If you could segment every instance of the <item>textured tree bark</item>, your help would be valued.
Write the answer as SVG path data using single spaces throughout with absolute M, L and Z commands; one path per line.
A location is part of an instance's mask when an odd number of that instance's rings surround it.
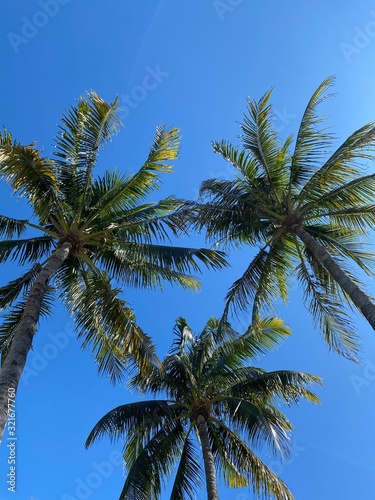
M 198 432 L 201 443 L 204 464 L 206 481 L 207 495 L 208 500 L 219 500 L 217 485 L 216 480 L 216 473 L 213 454 L 210 446 L 208 432 L 207 433 L 206 420 L 202 415 L 198 415 L 197 422 Z
M 331 256 L 310 234 L 297 224 L 292 226 L 292 231 L 298 236 L 317 259 L 320 260 L 323 265 L 341 287 L 349 296 L 358 309 L 359 309 L 375 331 L 375 305 L 370 299 L 367 294 L 362 291 L 341 268 Z
M 72 243 L 66 242 L 54 254 L 40 272 L 33 285 L 28 296 L 22 318 L 16 330 L 10 349 L 0 373 L 0 442 L 2 438 L 7 420 L 10 407 L 8 401 L 10 395 L 13 400 L 26 362 L 27 356 L 32 346 L 32 342 L 40 315 L 41 306 L 50 280 L 68 256 Z

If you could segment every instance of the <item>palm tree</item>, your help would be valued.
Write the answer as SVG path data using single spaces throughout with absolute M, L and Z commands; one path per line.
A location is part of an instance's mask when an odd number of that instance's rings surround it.
M 134 362 L 142 370 L 155 358 L 154 348 L 150 339 L 136 323 L 134 313 L 120 296 L 113 280 L 124 287 L 161 288 L 163 280 L 195 291 L 199 286 L 199 281 L 188 273 L 199 270 L 198 261 L 210 267 L 219 268 L 226 264 L 222 254 L 211 250 L 171 247 L 168 237 L 184 229 L 182 221 L 174 212 L 181 202 L 172 197 L 146 204 L 145 198 L 160 185 L 159 173 L 171 171 L 171 161 L 177 158 L 179 142 L 178 130 L 159 127 L 145 163 L 136 174 L 130 175 L 108 170 L 103 176 L 93 177 L 93 171 L 100 150 L 119 129 L 118 100 L 108 104 L 92 91 L 81 99 L 62 117 L 54 158 L 43 157 L 34 144 L 23 146 L 16 142 L 6 130 L 0 136 L 0 176 L 8 182 L 14 193 L 25 196 L 32 210 L 32 220 L 18 220 L 4 215 L 0 216 L 0 236 L 7 238 L 0 242 L 0 262 L 12 261 L 21 266 L 32 265 L 22 275 L 0 288 L 0 309 L 7 311 L 0 329 L 0 350 L 3 358 L 0 379 L 0 436 L 2 435 L 8 412 L 8 390 L 15 394 L 41 314 L 50 314 L 52 299 L 56 294 L 75 318 L 76 330 L 84 348 L 91 347 L 100 371 L 107 374 L 114 383 L 121 377 L 129 361 Z
M 329 346 L 339 353 L 352 359 L 356 359 L 358 348 L 356 335 L 343 301 L 359 309 L 375 330 L 375 306 L 370 297 L 363 291 L 364 287 L 348 264 L 353 263 L 368 275 L 373 275 L 374 255 L 363 250 L 364 241 L 368 228 L 375 227 L 375 174 L 365 175 L 360 161 L 373 159 L 375 123 L 368 124 L 356 131 L 329 156 L 327 152 L 334 137 L 320 124 L 324 119 L 316 114 L 316 107 L 329 96 L 326 92 L 333 80 L 328 77 L 315 91 L 306 107 L 292 151 L 292 135 L 281 143 L 274 127 L 270 90 L 258 101 L 248 99 L 248 109 L 242 124 L 242 147 L 237 147 L 224 140 L 212 143 L 214 150 L 235 167 L 238 176 L 233 180 L 206 180 L 201 187 L 202 203 L 190 204 L 189 213 L 196 230 L 206 229 L 207 239 L 226 246 L 257 245 L 259 250 L 241 277 L 234 282 L 227 294 L 223 320 L 227 318 L 229 310 L 243 314 L 252 302 L 254 321 L 262 308 L 272 308 L 272 301 L 280 297 L 286 302 L 290 278 L 297 278 L 304 291 L 304 300 Z
M 154 396 L 164 394 L 164 399 L 145 400 L 120 406 L 110 411 L 95 425 L 86 442 L 86 447 L 106 435 L 113 441 L 124 439 L 124 460 L 128 473 L 120 498 L 130 500 L 146 500 L 159 498 L 163 483 L 174 474 L 170 500 L 195 498 L 195 494 L 202 485 L 202 468 L 198 452 L 200 448 L 203 459 L 208 500 L 218 500 L 216 475 L 220 474 L 229 487 L 241 487 L 250 485 L 256 495 L 281 500 L 289 500 L 293 498 L 285 483 L 273 473 L 254 451 L 257 446 L 263 451 L 266 445 L 276 456 L 287 457 L 289 452 L 291 423 L 276 405 L 280 400 L 288 404 L 297 403 L 301 397 L 316 403 L 320 399 L 308 389 L 309 384 L 321 382 L 319 378 L 305 373 L 285 370 L 269 372 L 247 365 L 246 361 L 275 347 L 290 331 L 277 317 L 259 320 L 256 327 L 250 327 L 243 336 L 238 333 L 227 323 L 219 328 L 221 322 L 215 318 L 210 319 L 201 333 L 195 337 L 184 319 L 179 317 L 174 330 L 175 340 L 161 365 L 155 367 L 148 377 L 138 373 L 130 382 L 131 387 Z

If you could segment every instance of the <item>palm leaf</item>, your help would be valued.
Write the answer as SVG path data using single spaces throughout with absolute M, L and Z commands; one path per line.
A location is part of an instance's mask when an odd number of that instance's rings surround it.
M 21 266 L 27 263 L 36 262 L 45 257 L 49 254 L 54 244 L 53 239 L 49 236 L 40 236 L 42 237 L 37 237 L 25 239 L 11 240 L 6 240 L 0 241 L 0 263 L 4 262 L 10 259 L 17 262 Z
M 366 159 L 371 160 L 373 157 L 373 153 L 375 134 L 375 123 L 369 123 L 349 136 L 347 140 L 339 147 L 321 167 L 309 180 L 302 189 L 299 198 L 301 203 L 306 199 L 313 200 L 317 200 L 328 191 L 338 188 L 349 182 L 361 177 L 361 169 L 356 165 L 356 161 Z
M 99 372 L 107 374 L 113 383 L 122 379 L 130 360 L 141 370 L 149 371 L 152 364 L 156 359 L 151 339 L 145 334 L 137 324 L 134 313 L 119 296 L 120 290 L 112 287 L 108 276 L 92 266 L 92 268 L 81 275 L 75 282 L 67 283 L 69 288 L 65 290 L 64 301 L 73 314 L 79 337 L 83 339 L 82 348 L 86 348 L 90 346 L 98 366 Z
M 350 320 L 342 305 L 332 294 L 328 293 L 323 284 L 318 281 L 309 271 L 301 251 L 299 251 L 301 262 L 296 270 L 298 280 L 303 284 L 304 290 L 304 302 L 308 305 L 308 309 L 312 315 L 314 322 L 320 329 L 328 346 L 340 354 L 354 361 L 357 361 L 358 349 L 358 342 L 357 337 Z M 299 248 L 297 241 L 296 245 Z
M 197 455 L 196 447 L 192 439 L 189 438 L 190 432 L 188 430 L 183 446 L 179 463 L 172 488 L 170 498 L 170 500 L 182 500 L 186 498 L 193 500 L 196 498 L 197 491 L 201 488 L 203 483 L 202 476 L 201 464 Z
M 26 299 L 19 301 L 10 311 L 3 315 L 2 322 L 0 326 L 0 341 L 1 365 L 3 365 L 11 347 L 13 339 L 19 324 L 23 316 L 26 303 Z M 55 291 L 52 287 L 48 287 L 47 291 L 43 298 L 40 311 L 40 317 L 46 317 L 51 315 L 54 302 Z
M 48 215 L 49 208 L 56 199 L 56 194 L 58 190 L 54 163 L 50 160 L 41 156 L 39 151 L 31 144 L 27 146 L 23 146 L 13 141 L 12 137 L 5 129 L 2 135 L 0 132 L 0 177 L 4 178 L 12 188 L 14 192 L 19 194 L 20 196 L 25 195 L 36 213 L 41 219 L 46 220 Z
M 135 403 L 131 403 L 117 407 L 109 412 L 100 419 L 91 431 L 86 441 L 85 446 L 87 448 L 97 441 L 106 436 L 110 438 L 111 442 L 114 442 L 125 437 L 126 435 L 135 425 L 142 426 L 145 421 L 150 422 L 154 427 L 158 425 L 159 421 L 156 417 L 170 414 L 168 401 L 164 400 L 149 400 L 147 401 L 139 401 Z
M 161 479 L 170 477 L 176 462 L 181 454 L 181 447 L 184 441 L 185 433 L 184 429 L 179 421 L 175 422 L 168 422 L 152 437 L 138 454 L 135 462 L 127 463 L 127 452 L 124 457 L 129 470 L 125 484 L 120 496 L 120 500 L 147 500 L 151 498 L 157 498 L 161 491 Z
M 287 181 L 284 165 L 280 163 L 280 156 L 279 158 L 280 147 L 277 132 L 275 131 L 272 113 L 272 105 L 269 103 L 272 92 L 272 88 L 258 101 L 248 99 L 248 114 L 244 115 L 243 124 L 240 125 L 243 133 L 240 137 L 243 143 L 244 149 L 250 151 L 254 160 L 256 160 L 263 172 L 264 180 L 270 191 L 278 197 L 280 193 L 280 188 L 284 187 Z
M 26 229 L 28 225 L 28 220 L 20 220 L 1 215 L 0 216 L 0 235 L 1 237 L 5 236 L 5 238 L 10 239 L 15 235 L 19 237 L 23 234 Z
M 65 116 L 61 118 L 60 135 L 56 142 L 56 153 L 59 179 L 64 195 L 65 201 L 70 205 L 76 206 L 78 214 L 82 212 L 86 199 L 86 194 L 92 181 L 92 170 L 95 165 L 100 148 L 112 139 L 113 135 L 118 132 L 121 123 L 116 113 L 119 109 L 117 97 L 113 102 L 108 104 L 92 91 L 85 96 L 80 98 L 77 105 L 66 111 Z
M 169 162 L 177 159 L 180 139 L 179 135 L 179 130 L 175 128 L 168 129 L 163 125 L 156 128 L 156 134 L 147 159 L 143 166 L 127 182 L 120 196 L 133 201 L 133 206 L 141 201 L 152 191 L 159 188 L 160 184 L 159 174 L 171 172 L 172 166 Z
M 333 78 L 329 77 L 322 82 L 311 97 L 304 113 L 298 132 L 290 170 L 290 186 L 302 186 L 311 177 L 322 158 L 326 154 L 327 146 L 331 144 L 332 135 L 323 130 L 319 129 L 318 125 L 325 119 L 316 115 L 316 109 L 319 104 L 330 96 L 326 94 L 327 89 L 332 85 Z
M 287 287 L 290 271 L 287 266 L 294 259 L 294 253 L 292 247 L 285 237 L 276 239 L 269 244 L 262 248 L 252 261 L 241 278 L 237 279 L 230 288 L 225 298 L 226 302 L 223 317 L 225 321 L 231 306 L 235 312 L 242 312 L 246 311 L 251 301 L 253 302 L 253 322 L 258 318 L 260 309 L 266 308 L 273 312 L 273 301 L 281 296 L 285 303 L 287 299 Z
M 39 264 L 35 264 L 31 269 L 18 278 L 9 282 L 5 285 L 0 288 L 0 310 L 11 306 L 14 301 L 18 298 L 21 293 L 27 294 L 30 289 L 32 284 L 43 267 Z
M 265 500 L 271 498 L 278 500 L 294 500 L 294 498 L 284 482 L 273 473 L 259 457 L 233 432 L 227 427 L 221 426 L 217 436 L 220 442 L 224 444 L 237 467 L 247 477 L 249 485 L 251 485 L 253 491 L 256 496 Z

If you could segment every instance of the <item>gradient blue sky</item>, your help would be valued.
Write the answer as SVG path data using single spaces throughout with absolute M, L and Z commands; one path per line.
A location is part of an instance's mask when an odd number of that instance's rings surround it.
M 195 199 L 201 181 L 211 177 L 230 178 L 233 174 L 228 165 L 212 153 L 210 141 L 224 138 L 236 141 L 247 96 L 258 98 L 273 85 L 277 124 L 282 138 L 295 131 L 309 96 L 327 75 L 336 75 L 335 96 L 321 110 L 330 115 L 329 123 L 342 140 L 358 127 L 375 119 L 375 7 L 370 0 L 347 1 L 269 2 L 242 0 L 138 1 L 104 0 L 22 0 L 2 4 L 0 22 L 1 66 L 0 121 L 23 144 L 35 141 L 48 153 L 62 112 L 87 90 L 93 89 L 108 101 L 120 95 L 125 126 L 101 156 L 98 172 L 114 167 L 128 172 L 137 169 L 145 158 L 156 126 L 162 122 L 182 128 L 182 149 L 173 174 L 165 177 L 161 196 L 175 195 Z M 0 451 L 0 500 L 11 498 L 26 500 L 118 499 L 124 475 L 117 456 L 121 447 L 105 441 L 86 451 L 82 446 L 91 428 L 102 415 L 119 404 L 136 400 L 138 396 L 99 377 L 89 352 L 82 352 L 72 333 L 72 322 L 57 303 L 53 318 L 41 323 L 19 390 L 16 405 L 17 433 L 17 493 L 7 492 L 8 455 L 6 433 Z M 375 334 L 363 320 L 357 322 L 362 344 L 364 366 L 358 366 L 329 352 L 302 303 L 301 295 L 296 288 L 287 307 L 279 307 L 279 313 L 293 329 L 293 334 L 279 350 L 256 363 L 267 369 L 296 369 L 320 375 L 325 380 L 321 407 L 304 404 L 287 412 L 295 425 L 293 458 L 284 465 L 269 462 L 290 487 L 297 500 L 374 499 L 375 482 Z M 204 287 L 198 295 L 166 288 L 164 293 L 124 291 L 124 296 L 134 308 L 140 325 L 154 338 L 162 357 L 171 343 L 174 320 L 181 315 L 199 332 L 210 315 L 220 315 L 226 290 L 245 268 L 254 251 L 247 249 L 230 253 L 231 268 L 220 273 L 206 272 L 202 275 Z M 28 217 L 24 201 L 11 198 L 7 186 L 0 184 L 0 213 L 11 216 Z M 221 499 L 250 500 L 255 497 L 246 489 L 229 491 L 221 486 Z M 1 283 L 17 276 L 16 266 L 1 267 Z M 193 236 L 180 242 L 184 245 L 199 246 L 203 241 Z M 368 281 L 369 291 L 375 295 L 374 281 Z

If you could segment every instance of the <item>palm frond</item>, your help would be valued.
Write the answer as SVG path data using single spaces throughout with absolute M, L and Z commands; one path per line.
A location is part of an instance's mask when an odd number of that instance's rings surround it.
M 221 426 L 218 433 L 218 441 L 224 445 L 237 467 L 247 479 L 255 495 L 259 498 L 266 500 L 272 498 L 276 500 L 294 500 L 294 497 L 285 484 L 243 441 L 243 440 L 227 427 Z
M 268 394 L 261 395 L 260 400 L 254 392 L 252 398 L 228 396 L 227 398 L 223 398 L 223 403 L 228 407 L 228 425 L 240 435 L 246 437 L 251 444 L 252 448 L 262 450 L 266 447 L 272 452 L 275 457 L 287 458 L 290 451 L 290 435 L 292 428 L 291 424 L 287 418 L 281 411 L 271 404 L 267 402 Z
M 164 125 L 156 128 L 156 134 L 147 159 L 139 171 L 132 176 L 127 182 L 125 188 L 121 193 L 122 197 L 132 201 L 134 205 L 141 202 L 149 193 L 160 187 L 160 182 L 159 174 L 171 172 L 172 168 L 170 162 L 176 160 L 178 154 L 180 138 L 178 128 L 167 129 Z
M 316 108 L 321 102 L 330 97 L 326 92 L 333 83 L 333 78 L 329 77 L 322 82 L 315 91 L 310 99 L 303 116 L 298 132 L 296 140 L 295 147 L 290 168 L 290 175 L 289 186 L 303 186 L 312 176 L 322 159 L 327 152 L 327 148 L 331 143 L 333 136 L 324 129 L 319 128 L 319 124 L 326 118 L 316 115 Z
M 194 441 L 189 437 L 190 431 L 188 431 L 184 442 L 178 467 L 175 477 L 170 496 L 170 500 L 183 500 L 187 498 L 193 500 L 196 498 L 197 491 L 201 488 L 203 484 L 201 464 L 199 459 Z
M 0 343 L 1 365 L 2 366 L 8 354 L 15 334 L 18 326 L 23 316 L 26 303 L 26 299 L 23 299 L 13 306 L 10 311 L 3 315 L 0 327 Z M 46 317 L 51 315 L 54 302 L 55 291 L 52 287 L 48 287 L 47 291 L 43 298 L 40 311 L 40 317 Z
M 281 370 L 254 374 L 251 368 L 247 376 L 246 369 L 241 371 L 244 380 L 232 386 L 230 393 L 237 398 L 252 399 L 256 395 L 266 400 L 270 397 L 270 401 L 281 399 L 288 405 L 299 403 L 300 399 L 304 398 L 313 403 L 319 403 L 319 398 L 309 389 L 309 385 L 316 384 L 322 385 L 322 380 L 317 376 L 302 372 L 298 372 L 290 370 Z
M 82 348 L 91 347 L 100 373 L 107 374 L 113 383 L 122 379 L 130 361 L 134 363 L 139 369 L 148 372 L 156 360 L 154 348 L 150 338 L 142 330 L 136 322 L 134 313 L 119 296 L 121 290 L 112 287 L 108 276 L 92 266 L 89 270 L 81 273 L 80 278 L 73 282 L 65 282 L 68 286 L 64 301 L 73 314 L 79 337 L 83 339 Z
M 212 141 L 212 146 L 215 153 L 220 154 L 226 161 L 230 162 L 239 173 L 246 178 L 250 185 L 257 186 L 259 177 L 261 176 L 261 171 L 258 162 L 253 159 L 250 153 L 244 149 L 241 149 L 232 145 L 227 141 L 223 140 L 220 142 Z
M 358 160 L 372 160 L 373 156 L 375 135 L 375 123 L 369 123 L 350 135 L 346 140 L 330 157 L 309 180 L 302 189 L 299 196 L 300 204 L 306 199 L 313 201 L 318 199 L 328 191 L 339 188 L 344 185 L 361 177 L 363 168 L 359 165 Z
M 117 407 L 110 411 L 99 420 L 91 431 L 85 443 L 85 447 L 87 448 L 97 441 L 107 436 L 110 438 L 111 442 L 115 442 L 121 439 L 124 439 L 127 433 L 136 426 L 143 426 L 145 421 L 151 424 L 151 429 L 156 427 L 160 424 L 162 417 L 169 416 L 171 411 L 167 400 L 149 400 L 147 401 L 139 401 L 135 403 L 131 403 Z
M 309 215 L 317 209 L 322 210 L 326 209 L 333 210 L 343 210 L 345 209 L 349 211 L 355 209 L 373 207 L 373 194 L 375 187 L 375 174 L 371 174 L 366 176 L 360 176 L 344 183 L 343 179 L 339 185 L 333 189 L 325 189 L 322 194 L 316 191 L 312 192 L 310 198 L 310 193 L 305 193 L 304 200 L 306 203 L 300 208 L 300 213 Z M 374 222 L 372 218 L 370 227 L 374 227 Z M 320 195 L 318 198 L 316 194 Z
M 256 323 L 249 326 L 244 334 L 240 335 L 237 331 L 226 340 L 225 333 L 229 326 L 221 323 L 220 332 L 222 340 L 216 350 L 217 362 L 210 374 L 212 378 L 224 372 L 225 376 L 229 375 L 232 370 L 235 374 L 236 368 L 250 358 L 257 358 L 261 355 L 265 355 L 269 351 L 278 347 L 285 338 L 291 334 L 291 330 L 280 318 L 274 317 L 268 317 L 264 318 L 259 318 Z
M 76 206 L 79 214 L 86 201 L 85 196 L 92 181 L 92 173 L 100 148 L 112 139 L 113 135 L 118 132 L 121 123 L 116 113 L 119 109 L 118 97 L 111 103 L 107 103 L 93 91 L 79 99 L 77 105 L 66 111 L 65 115 L 61 119 L 61 124 L 59 128 L 59 136 L 56 142 L 56 153 L 60 186 L 63 190 L 65 201 L 70 205 Z
M 49 236 L 43 236 L 39 237 L 36 237 L 24 239 L 12 240 L 6 240 L 0 241 L 0 262 L 2 263 L 10 259 L 16 262 L 21 266 L 31 262 L 36 262 L 50 254 L 50 252 L 54 244 L 53 238 Z
M 39 264 L 35 264 L 32 268 L 18 278 L 9 282 L 5 285 L 0 288 L 0 310 L 4 309 L 12 305 L 13 302 L 18 298 L 21 293 L 25 294 L 29 291 L 32 284 L 43 267 Z
M 130 241 L 139 241 L 150 242 L 152 238 L 160 241 L 169 240 L 170 242 L 171 235 L 177 236 L 181 234 L 186 234 L 186 217 L 184 213 L 179 210 L 183 202 L 171 196 L 158 202 L 138 205 L 127 210 L 120 217 L 116 214 L 112 214 L 112 224 L 118 235 Z
M 21 196 L 26 196 L 31 206 L 37 215 L 43 220 L 47 219 L 49 209 L 56 200 L 56 194 L 58 190 L 54 161 L 41 156 L 40 151 L 36 149 L 34 144 L 23 146 L 13 140 L 11 135 L 4 129 L 3 133 L 0 133 L 0 177 L 4 178 L 11 187 L 13 191 Z
M 243 133 L 240 137 L 243 143 L 244 149 L 250 151 L 254 160 L 256 160 L 263 172 L 264 182 L 277 198 L 280 194 L 280 188 L 284 187 L 287 181 L 285 165 L 281 164 L 279 155 L 280 147 L 278 136 L 275 130 L 272 112 L 272 106 L 269 101 L 272 93 L 272 88 L 259 101 L 248 99 L 248 113 L 244 117 L 241 127 Z
M 209 268 L 219 269 L 227 265 L 223 252 L 203 248 L 197 249 L 185 247 L 175 247 L 159 245 L 126 242 L 113 250 L 104 248 L 97 252 L 101 263 L 111 274 L 122 282 L 133 282 L 135 286 L 146 287 L 161 287 L 163 281 L 176 282 L 188 289 L 196 290 L 201 286 L 198 279 L 190 275 L 190 272 L 200 272 L 199 261 Z
M 182 273 L 161 265 L 150 262 L 147 259 L 134 261 L 124 252 L 119 250 L 115 251 L 109 250 L 100 252 L 100 265 L 105 270 L 114 278 L 120 282 L 123 286 L 144 289 L 158 289 L 162 290 L 164 283 L 176 284 L 187 290 L 196 291 L 200 289 L 200 283 L 198 279 L 193 276 Z
M 303 284 L 304 292 L 304 301 L 308 308 L 311 314 L 315 324 L 319 327 L 328 346 L 338 353 L 354 361 L 358 361 L 358 338 L 350 319 L 344 309 L 343 305 L 332 294 L 328 293 L 323 284 L 310 272 L 301 250 L 299 250 L 301 262 L 296 269 L 297 280 Z M 298 241 L 296 244 L 298 248 Z
M 226 302 L 223 317 L 225 321 L 231 306 L 235 312 L 242 313 L 246 311 L 250 303 L 253 302 L 253 321 L 256 321 L 261 309 L 265 309 L 273 312 L 273 301 L 281 297 L 285 302 L 287 299 L 287 287 L 290 271 L 288 264 L 294 260 L 294 250 L 285 236 L 283 238 L 279 238 L 262 248 L 252 261 L 242 276 L 233 283 L 228 292 L 225 298 Z
M 306 229 L 323 247 L 329 251 L 331 255 L 335 256 L 336 261 L 340 263 L 340 267 L 349 275 L 353 281 L 357 281 L 363 288 L 365 286 L 360 281 L 350 270 L 348 265 L 348 261 L 354 263 L 363 270 L 366 274 L 370 276 L 374 275 L 374 270 L 375 260 L 371 251 L 365 251 L 362 249 L 365 245 L 364 241 L 359 247 L 354 226 L 350 229 L 340 224 L 336 225 L 332 223 L 328 225 L 323 224 L 307 226 Z M 311 257 L 311 263 L 313 260 L 316 262 L 306 248 L 304 253 Z
M 139 450 L 134 460 L 129 455 L 126 450 L 124 455 L 125 463 L 128 469 L 128 475 L 123 489 L 120 496 L 120 500 L 147 500 L 151 498 L 157 498 L 161 492 L 162 480 L 166 479 L 170 477 L 177 461 L 181 455 L 181 451 L 186 433 L 180 421 L 174 421 L 164 424 L 162 428 L 152 436 L 143 449 Z
M 23 234 L 26 229 L 28 225 L 28 220 L 22 220 L 11 218 L 0 214 L 0 237 L 6 236 L 4 238 L 11 239 L 15 234 L 18 238 Z

